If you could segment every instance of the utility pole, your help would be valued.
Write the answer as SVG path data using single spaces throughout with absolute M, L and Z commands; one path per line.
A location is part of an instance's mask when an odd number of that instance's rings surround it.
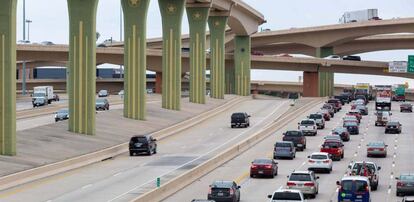
M 123 16 L 122 7 L 120 4 L 120 17 L 119 15 L 120 19 L 120 42 L 122 42 L 123 38 L 123 25 L 122 27 L 123 21 Z M 121 65 L 119 66 L 120 70 L 120 78 L 123 78 L 123 66 Z M 125 48 L 125 44 L 124 42 L 124 46 Z

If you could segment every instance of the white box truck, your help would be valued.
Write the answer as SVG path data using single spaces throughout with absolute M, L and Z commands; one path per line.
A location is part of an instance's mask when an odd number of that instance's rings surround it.
M 38 87 L 34 87 L 32 98 L 32 101 L 33 103 L 36 98 L 42 98 L 42 97 L 46 99 L 48 104 L 51 104 L 52 100 L 54 100 L 53 86 L 36 86 Z
M 339 22 L 344 24 L 347 23 L 358 22 L 362 22 L 372 20 L 381 20 L 378 16 L 378 9 L 364 9 L 366 10 L 361 10 L 355 11 L 345 12 L 339 20 Z

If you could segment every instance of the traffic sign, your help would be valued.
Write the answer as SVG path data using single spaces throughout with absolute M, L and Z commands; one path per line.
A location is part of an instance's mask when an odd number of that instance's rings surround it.
M 392 61 L 394 62 L 390 62 L 389 65 L 388 72 L 395 73 L 406 73 L 407 71 L 407 62 L 403 61 Z
M 409 55 L 408 58 L 407 72 L 412 73 L 414 73 L 414 55 Z

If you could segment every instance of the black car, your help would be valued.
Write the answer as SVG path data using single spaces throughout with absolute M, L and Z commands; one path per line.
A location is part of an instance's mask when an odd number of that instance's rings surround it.
M 62 121 L 60 120 L 65 120 L 69 119 L 69 110 L 67 109 L 60 109 L 60 111 L 59 109 L 57 113 L 56 111 L 55 118 L 55 122 Z
M 109 103 L 107 99 L 105 98 L 99 98 L 97 99 L 96 100 L 96 110 L 109 110 Z
M 217 202 L 236 202 L 240 201 L 240 186 L 239 186 L 233 181 L 215 181 L 210 185 L 210 189 L 208 195 L 208 200 L 213 200 Z
M 238 127 L 248 127 L 250 126 L 249 117 L 251 116 L 244 112 L 241 112 L 237 113 L 233 113 L 231 117 L 231 128 Z
M 346 122 L 342 125 L 348 130 L 349 134 L 354 135 L 358 135 L 359 133 L 359 127 L 357 123 L 355 122 Z
M 33 103 L 33 107 L 37 107 L 47 105 L 48 101 L 43 97 L 38 97 L 34 99 Z
M 396 121 L 390 121 L 388 122 L 387 122 L 385 127 L 385 131 L 386 135 L 388 133 L 396 133 L 400 134 L 402 130 L 401 128 L 402 124 L 400 122 Z
M 100 90 L 98 93 L 98 97 L 107 97 L 109 94 L 107 90 Z
M 335 99 L 339 99 L 340 100 L 342 105 L 344 105 L 350 102 L 350 95 L 346 93 L 343 93 L 338 96 L 334 96 Z
M 131 137 L 129 144 L 129 150 L 130 156 L 134 156 L 135 154 L 144 153 L 148 154 L 149 155 L 156 154 L 157 152 L 157 146 L 156 139 L 149 135 L 137 135 L 139 136 L 135 136 Z
M 348 56 L 344 56 L 343 59 L 344 60 L 361 61 L 361 57 L 360 56 L 356 56 L 350 55 Z

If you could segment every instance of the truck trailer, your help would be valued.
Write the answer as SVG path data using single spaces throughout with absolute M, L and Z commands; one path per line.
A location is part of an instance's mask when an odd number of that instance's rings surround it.
M 386 111 L 391 111 L 392 90 L 392 86 L 390 85 L 377 85 L 375 86 L 376 94 L 376 108 L 377 110 Z
M 50 104 L 51 104 L 54 99 L 53 86 L 36 86 L 38 87 L 34 87 L 32 97 L 32 102 L 33 102 L 38 98 L 42 98 L 46 99 L 47 103 Z
M 364 9 L 366 10 L 361 10 L 355 11 L 345 12 L 339 20 L 339 22 L 343 24 L 348 23 L 357 22 L 361 22 L 373 20 L 381 20 L 378 16 L 378 9 Z

